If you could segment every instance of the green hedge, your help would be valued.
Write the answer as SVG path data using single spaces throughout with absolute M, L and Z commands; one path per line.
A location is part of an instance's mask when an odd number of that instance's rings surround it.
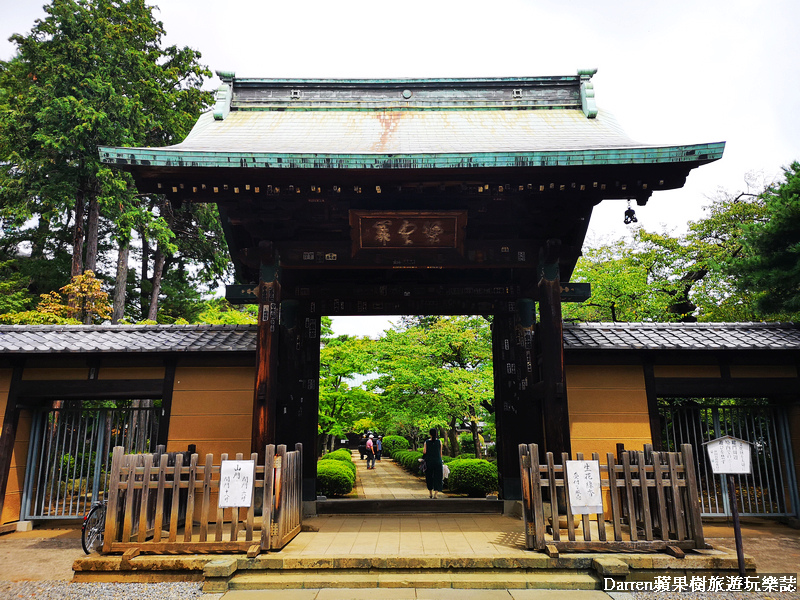
M 414 473 L 419 473 L 419 460 L 423 455 L 421 451 L 401 450 L 394 454 L 393 459 L 402 467 L 408 471 Z
M 355 482 L 355 465 L 349 464 L 352 465 L 353 469 L 348 468 L 348 463 L 337 460 L 320 460 L 317 464 L 317 494 L 324 496 L 343 496 L 349 494 L 353 489 Z
M 349 450 L 340 449 L 329 453 L 320 458 L 320 461 L 327 460 L 332 460 L 340 462 L 350 468 L 354 476 L 356 472 L 356 465 L 352 461 L 352 456 Z
M 469 453 L 476 454 L 476 451 L 473 437 L 471 432 L 467 432 L 459 434 L 458 438 L 460 450 L 464 453 Z M 485 442 L 483 436 L 479 434 L 479 443 L 483 446 Z
M 456 493 L 465 494 L 471 497 L 481 497 L 491 492 L 497 491 L 499 487 L 497 466 L 483 459 L 459 459 L 449 462 L 450 473 L 448 484 L 449 489 Z
M 475 459 L 477 458 L 475 453 L 462 453 L 458 455 L 457 454 L 456 459 Z
M 410 443 L 406 438 L 396 435 L 387 435 L 382 440 L 382 453 L 390 457 L 393 457 L 395 452 L 401 450 L 406 450 L 410 448 Z

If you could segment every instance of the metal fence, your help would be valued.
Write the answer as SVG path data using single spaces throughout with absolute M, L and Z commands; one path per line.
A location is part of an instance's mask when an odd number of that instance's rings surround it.
M 63 519 L 83 516 L 94 503 L 106 497 L 111 463 L 111 450 L 118 445 L 130 453 L 155 450 L 161 409 L 153 406 L 154 400 L 127 400 L 100 402 L 56 402 L 50 407 L 34 411 L 23 495 L 23 514 L 25 519 Z
M 727 435 L 752 442 L 752 475 L 735 476 L 735 495 L 740 516 L 791 516 L 797 514 L 797 483 L 794 472 L 787 417 L 783 407 L 754 401 L 732 405 L 706 405 L 692 402 L 663 404 L 659 409 L 662 422 L 662 450 L 673 451 L 688 442 L 698 449 L 696 456 L 702 516 L 727 516 L 732 515 L 728 497 L 726 477 L 713 474 L 702 443 Z

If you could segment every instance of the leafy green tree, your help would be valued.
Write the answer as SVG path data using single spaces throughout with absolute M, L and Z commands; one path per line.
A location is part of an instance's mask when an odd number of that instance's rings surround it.
M 383 431 L 405 434 L 415 441 L 422 432 L 433 426 L 445 428 L 449 441 L 450 454 L 458 453 L 457 426 L 464 424 L 473 426 L 477 435 L 477 424 L 484 410 L 480 404 L 493 398 L 493 385 L 491 355 L 491 336 L 487 322 L 479 317 L 441 317 L 415 323 L 410 321 L 396 329 L 390 330 L 378 341 L 376 349 L 376 369 L 378 377 L 367 382 L 368 388 L 380 394 L 379 425 Z
M 737 285 L 726 265 L 749 255 L 751 251 L 745 244 L 744 236 L 747 229 L 768 219 L 767 209 L 759 194 L 753 190 L 760 186 L 754 178 L 747 178 L 748 190 L 734 194 L 721 189 L 705 208 L 706 214 L 702 219 L 689 223 L 687 234 L 674 236 L 666 232 L 653 233 L 637 227 L 629 240 L 619 240 L 599 247 L 586 250 L 573 275 L 572 281 L 586 281 L 592 283 L 592 297 L 581 305 L 567 304 L 563 308 L 565 319 L 583 321 L 716 321 L 729 322 L 758 320 L 754 293 Z
M 19 227 L 32 220 L 39 231 L 71 229 L 71 276 L 97 269 L 104 229 L 121 251 L 127 253 L 133 229 L 139 231 L 165 254 L 171 253 L 169 226 L 163 216 L 151 210 L 149 201 L 137 194 L 130 175 L 101 165 L 98 147 L 102 145 L 135 146 L 168 144 L 182 139 L 211 98 L 199 88 L 209 71 L 198 63 L 199 53 L 189 48 L 162 47 L 163 24 L 153 18 L 153 9 L 143 0 L 55 0 L 44 7 L 46 16 L 35 22 L 30 34 L 10 37 L 17 46 L 17 56 L 0 64 L 0 140 L 0 217 Z M 49 258 L 39 235 L 33 242 L 34 254 Z M 127 261 L 117 260 L 124 270 Z
M 739 288 L 756 294 L 756 306 L 762 314 L 778 313 L 791 318 L 800 318 L 800 162 L 795 161 L 785 169 L 783 181 L 766 189 L 759 198 L 764 202 L 768 218 L 745 227 L 744 244 L 748 251 L 745 255 L 733 258 L 729 263 L 730 272 L 737 277 Z
M 323 338 L 323 345 L 320 352 L 320 368 L 319 431 L 329 449 L 333 449 L 335 440 L 356 429 L 357 422 L 365 416 L 370 414 L 377 404 L 374 394 L 355 383 L 358 377 L 368 375 L 372 370 L 371 346 L 375 343 L 367 337 L 362 338 L 345 335 L 332 338 Z

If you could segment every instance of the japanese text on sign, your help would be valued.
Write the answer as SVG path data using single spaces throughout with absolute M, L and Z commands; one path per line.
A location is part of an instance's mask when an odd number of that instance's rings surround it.
M 568 485 L 571 508 L 573 514 L 594 514 L 603 512 L 602 503 L 600 470 L 598 461 L 566 461 L 566 470 L 565 479 Z
M 709 441 L 706 445 L 710 463 L 713 473 L 718 474 L 751 474 L 751 447 L 749 442 L 728 436 Z
M 255 464 L 253 460 L 228 460 L 221 462 L 220 473 L 220 488 L 218 506 L 222 508 L 239 507 L 249 507 L 252 500 L 255 469 Z

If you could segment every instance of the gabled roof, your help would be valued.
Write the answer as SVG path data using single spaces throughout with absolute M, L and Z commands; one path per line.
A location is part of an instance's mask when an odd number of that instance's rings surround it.
M 0 325 L 0 354 L 102 353 L 136 353 L 251 352 L 256 350 L 256 325 L 163 325 L 37 326 Z M 566 351 L 689 350 L 748 350 L 773 351 L 800 350 L 800 324 L 782 323 L 590 323 L 564 326 L 564 346 Z
M 234 78 L 233 73 L 219 73 L 223 80 L 214 110 L 203 115 L 183 143 L 162 148 L 100 148 L 103 162 L 128 167 L 195 167 L 333 169 L 406 169 L 586 166 L 630 164 L 685 163 L 689 168 L 721 158 L 725 142 L 676 146 L 640 144 L 627 137 L 612 116 L 596 108 L 592 80 L 593 71 L 580 71 L 578 75 L 558 77 L 467 79 L 324 80 Z

